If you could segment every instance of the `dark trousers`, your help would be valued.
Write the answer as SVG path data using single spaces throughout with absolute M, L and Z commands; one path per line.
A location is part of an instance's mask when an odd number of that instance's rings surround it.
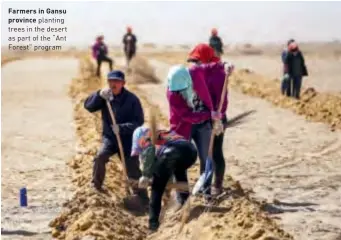
M 213 151 L 214 172 L 215 176 L 214 187 L 219 188 L 221 188 L 223 184 L 223 182 L 225 171 L 225 161 L 223 153 L 223 147 L 224 133 L 223 133 L 218 136 L 215 136 L 214 140 Z
M 149 219 L 149 225 L 150 229 L 157 229 L 159 225 L 159 217 L 161 209 L 162 196 L 164 192 L 166 186 L 173 173 L 177 182 L 188 182 L 187 175 L 187 169 L 192 166 L 195 162 L 197 157 L 197 152 L 193 144 L 187 141 L 180 141 L 178 142 L 170 143 L 158 157 L 157 156 L 155 171 L 153 178 L 151 194 L 150 202 Z M 183 204 L 186 201 L 189 195 L 189 192 L 182 192 L 178 194 Z
M 136 51 L 135 53 L 135 50 L 125 50 L 125 54 L 127 63 L 128 65 L 132 59 L 135 55 Z
M 291 97 L 295 97 L 293 98 L 299 99 L 300 97 L 301 88 L 302 84 L 302 77 L 300 76 L 292 76 L 294 77 L 290 77 L 290 79 L 286 86 L 286 96 Z
M 102 62 L 108 62 L 109 64 L 110 71 L 114 70 L 113 69 L 113 63 L 112 59 L 106 56 L 98 56 L 97 59 L 97 69 L 96 74 L 99 78 L 100 74 L 101 70 L 100 72 Z
M 109 139 L 105 138 L 103 140 L 103 144 L 101 148 L 97 154 L 94 159 L 93 170 L 93 174 L 92 181 L 96 188 L 101 188 L 103 184 L 105 178 L 106 170 L 106 164 L 109 160 L 109 158 L 115 154 L 120 154 L 117 143 Z M 138 157 L 130 157 L 130 147 L 125 147 L 124 148 L 125 144 L 123 144 L 124 149 L 125 161 L 127 172 L 128 177 L 132 179 L 137 180 L 142 176 L 141 172 L 139 168 L 139 162 Z M 147 197 L 147 192 L 143 189 L 133 188 L 134 193 L 139 195 L 144 198 Z
M 293 88 L 292 96 L 297 99 L 301 98 L 300 97 L 300 93 L 302 84 L 302 77 L 300 76 L 296 76 L 292 77 L 292 86 L 293 84 L 292 90 Z

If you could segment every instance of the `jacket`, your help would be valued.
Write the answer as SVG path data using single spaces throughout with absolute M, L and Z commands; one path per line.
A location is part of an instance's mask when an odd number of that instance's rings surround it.
M 211 47 L 217 52 L 222 54 L 223 52 L 223 44 L 220 37 L 216 36 L 211 36 L 209 40 L 209 43 L 210 47 Z
M 285 73 L 288 73 L 291 77 L 293 74 L 293 68 L 294 58 L 300 58 L 301 66 L 301 70 L 302 76 L 308 76 L 308 72 L 306 67 L 304 58 L 302 53 L 300 52 L 302 51 L 298 51 L 296 55 L 289 51 L 286 56 L 285 59 Z
M 193 89 L 197 94 L 201 100 L 204 104 L 210 111 L 198 112 L 193 112 L 193 108 L 189 107 L 186 101 L 179 92 L 172 92 L 167 89 L 167 98 L 169 102 L 170 116 L 170 128 L 177 133 L 188 139 L 190 138 L 192 127 L 192 125 L 198 123 L 212 119 L 211 118 L 211 111 L 213 111 L 213 105 L 209 89 L 207 83 L 206 79 L 207 75 L 206 73 L 210 68 L 211 65 L 203 64 L 192 66 L 189 70 L 192 80 Z
M 137 39 L 135 35 L 131 33 L 126 33 L 123 37 L 122 41 L 124 45 L 124 52 L 129 53 L 127 52 L 131 53 L 135 53 L 136 49 L 136 45 Z
M 105 56 L 108 54 L 108 50 L 106 45 L 102 42 L 103 43 L 99 42 L 96 42 L 92 47 L 92 52 L 93 58 L 97 59 L 97 58 Z
M 120 131 L 120 136 L 122 140 L 122 145 L 131 145 L 132 140 L 132 136 L 135 129 L 140 126 L 144 124 L 144 115 L 142 107 L 140 101 L 137 96 L 132 93 L 126 89 L 123 88 L 121 93 L 113 99 L 110 103 L 111 106 L 115 115 L 116 121 L 119 127 Z M 115 135 L 112 130 L 112 121 L 109 112 L 107 108 L 106 101 L 99 95 L 99 91 L 96 91 L 87 98 L 84 103 L 84 107 L 90 112 L 101 111 L 102 119 L 102 124 L 103 128 L 102 133 L 103 137 L 108 139 L 115 143 L 116 139 Z M 123 146 L 123 147 L 131 148 L 127 146 Z

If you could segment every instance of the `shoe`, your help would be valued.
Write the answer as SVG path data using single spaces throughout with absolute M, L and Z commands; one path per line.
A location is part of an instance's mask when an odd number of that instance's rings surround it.
M 98 185 L 92 182 L 90 184 L 90 188 L 96 191 L 102 193 L 106 191 L 101 187 L 103 186 L 98 186 Z
M 211 193 L 213 196 L 217 196 L 221 194 L 222 194 L 223 190 L 223 188 L 221 187 L 212 187 Z
M 156 232 L 158 230 L 159 226 L 159 222 L 152 222 L 154 223 L 149 223 L 149 230 L 150 234 Z

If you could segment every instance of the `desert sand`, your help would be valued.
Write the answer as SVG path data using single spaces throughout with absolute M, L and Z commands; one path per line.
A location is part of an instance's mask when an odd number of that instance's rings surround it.
M 66 165 L 66 160 L 74 154 L 75 132 L 73 126 L 72 105 L 67 95 L 69 80 L 76 75 L 79 62 L 75 59 L 58 60 L 48 59 L 35 59 L 10 62 L 2 68 L 2 207 L 2 239 L 23 239 L 50 239 L 48 223 L 61 211 L 62 204 L 67 200 L 72 192 L 72 188 L 69 169 Z M 19 208 L 19 190 L 19 189 L 26 186 L 28 195 L 28 208 Z

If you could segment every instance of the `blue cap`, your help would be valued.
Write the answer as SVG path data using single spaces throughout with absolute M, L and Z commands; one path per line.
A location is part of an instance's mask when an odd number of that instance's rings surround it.
M 118 80 L 125 81 L 125 76 L 123 72 L 118 70 L 114 70 L 114 71 L 109 72 L 107 76 L 107 80 Z

